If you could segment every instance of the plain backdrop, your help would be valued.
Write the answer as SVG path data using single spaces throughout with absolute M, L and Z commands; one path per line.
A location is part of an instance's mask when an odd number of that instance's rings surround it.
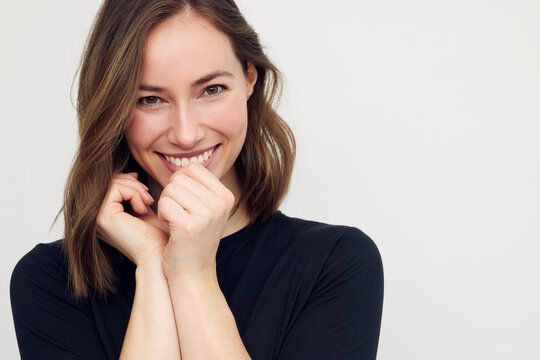
M 291 190 L 282 210 L 288 215 L 358 227 L 372 237 L 381 251 L 385 268 L 385 301 L 378 360 L 515 359 L 540 360 L 540 2 L 536 0 L 410 0 L 356 1 L 278 0 L 268 1 L 240 0 L 238 5 L 258 32 L 269 56 L 285 74 L 286 86 L 279 111 L 295 131 L 298 145 L 297 159 Z M 100 2 L 96 0 L 2 1 L 0 57 L 1 179 L 0 325 L 3 359 L 19 358 L 8 296 L 11 271 L 18 260 L 38 243 L 56 240 L 62 236 L 61 226 L 49 228 L 60 207 L 65 179 L 76 148 L 76 118 L 71 99 L 71 87 L 89 28 Z

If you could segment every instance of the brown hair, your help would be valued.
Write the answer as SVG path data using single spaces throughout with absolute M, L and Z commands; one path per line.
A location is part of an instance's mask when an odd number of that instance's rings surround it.
M 276 212 L 288 189 L 295 156 L 295 139 L 290 129 L 273 108 L 281 93 L 281 74 L 264 54 L 257 35 L 245 20 L 233 0 L 106 0 L 100 8 L 87 43 L 80 68 L 77 106 L 80 143 L 67 183 L 63 207 L 65 226 L 64 250 L 69 260 L 71 284 L 76 297 L 87 297 L 90 286 L 95 293 L 103 296 L 115 289 L 112 263 L 123 257 L 98 237 L 96 219 L 111 180 L 116 173 L 134 169 L 143 171 L 132 158 L 126 144 L 125 133 L 132 115 L 138 90 L 146 36 L 151 27 L 182 11 L 190 10 L 204 17 L 229 36 L 235 53 L 244 66 L 249 62 L 255 65 L 258 75 L 253 93 L 248 102 L 248 130 L 243 148 L 235 163 L 242 190 L 240 201 L 245 202 L 251 222 L 258 218 L 264 221 Z

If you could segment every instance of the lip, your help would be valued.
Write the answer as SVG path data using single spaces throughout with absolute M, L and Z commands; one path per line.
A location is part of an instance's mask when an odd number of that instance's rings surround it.
M 214 149 L 211 156 L 200 165 L 204 166 L 205 168 L 209 168 L 208 167 L 214 158 L 216 153 L 217 153 L 221 146 L 221 143 L 212 147 L 187 153 L 167 154 L 156 152 L 159 157 L 167 168 L 173 173 L 182 168 L 181 166 L 177 166 L 166 160 L 165 156 L 169 156 L 181 158 L 187 158 L 196 157 L 203 154 L 204 152 L 209 150 Z
M 217 149 L 217 148 L 220 144 L 207 148 L 187 153 L 180 153 L 172 154 L 160 153 L 160 155 L 167 156 L 177 157 L 180 158 L 184 157 L 187 158 L 196 157 L 199 155 L 203 154 L 203 153 L 212 149 Z

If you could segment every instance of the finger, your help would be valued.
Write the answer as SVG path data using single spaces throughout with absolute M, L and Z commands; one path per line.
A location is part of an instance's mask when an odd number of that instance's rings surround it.
M 117 173 L 115 176 L 115 178 L 120 178 L 133 179 L 138 180 L 138 173 L 134 172 L 129 172 L 131 173 Z
M 128 175 L 135 178 L 139 178 L 138 177 L 139 174 L 136 172 L 129 172 L 127 173 L 119 173 L 119 175 Z
M 209 189 L 212 193 L 216 195 L 220 198 L 225 202 L 226 208 L 232 208 L 235 202 L 235 198 L 233 193 L 224 185 L 221 182 L 218 178 L 207 169 L 198 163 L 194 163 L 189 165 L 184 174 L 190 177 L 198 182 L 202 185 Z M 215 204 L 216 198 L 207 198 L 206 200 Z
M 189 220 L 189 216 L 186 212 L 183 207 L 179 205 L 176 201 L 169 197 L 161 197 L 158 202 L 158 212 L 157 216 L 158 220 L 167 223 L 167 228 L 169 228 L 168 222 L 169 223 L 173 222 L 178 223 L 184 223 Z
M 124 179 L 137 182 L 138 183 L 147 190 L 148 190 L 148 187 L 144 184 L 138 180 L 138 173 L 134 172 L 130 172 L 132 173 L 117 173 L 113 179 Z
M 113 183 L 120 184 L 133 188 L 139 192 L 144 202 L 148 205 L 153 204 L 154 200 L 148 191 L 148 187 L 145 185 L 137 181 L 137 180 L 119 177 L 117 177 L 113 179 Z
M 139 214 L 147 214 L 147 207 L 142 198 L 140 193 L 132 187 L 124 185 L 119 183 L 115 183 L 111 188 L 110 194 L 107 200 L 111 202 L 120 203 L 124 201 L 127 201 L 135 212 Z
M 168 224 L 166 221 L 160 220 L 155 212 L 150 208 L 148 208 L 148 213 L 139 216 L 140 219 L 160 229 L 168 235 L 169 235 L 169 231 Z
M 205 204 L 204 200 L 198 197 L 192 192 L 187 188 L 181 184 L 169 183 L 164 189 L 161 196 L 160 200 L 164 198 L 170 198 L 176 202 L 180 206 L 189 214 L 198 213 L 204 210 Z
M 192 178 L 210 190 L 218 192 L 222 191 L 225 186 L 220 182 L 218 178 L 202 165 L 198 163 L 191 163 L 181 174 Z M 175 173 L 171 176 L 175 177 L 177 173 Z
M 193 178 L 189 176 L 183 174 L 179 174 L 179 175 L 172 178 L 168 186 L 173 184 L 181 186 L 186 188 L 196 196 L 201 199 L 205 199 L 212 194 L 210 189 L 209 189 Z
M 113 181 L 116 180 L 121 180 L 130 181 L 134 183 L 138 184 L 147 190 L 148 190 L 148 187 L 144 184 L 138 180 L 138 174 L 136 173 L 122 173 L 118 174 L 113 177 Z

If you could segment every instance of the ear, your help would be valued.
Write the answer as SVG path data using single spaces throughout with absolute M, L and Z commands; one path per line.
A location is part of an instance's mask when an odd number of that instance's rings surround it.
M 257 80 L 258 75 L 257 72 L 256 68 L 253 63 L 249 62 L 247 62 L 246 74 L 247 86 L 247 99 L 249 99 L 253 92 L 254 86 Z

